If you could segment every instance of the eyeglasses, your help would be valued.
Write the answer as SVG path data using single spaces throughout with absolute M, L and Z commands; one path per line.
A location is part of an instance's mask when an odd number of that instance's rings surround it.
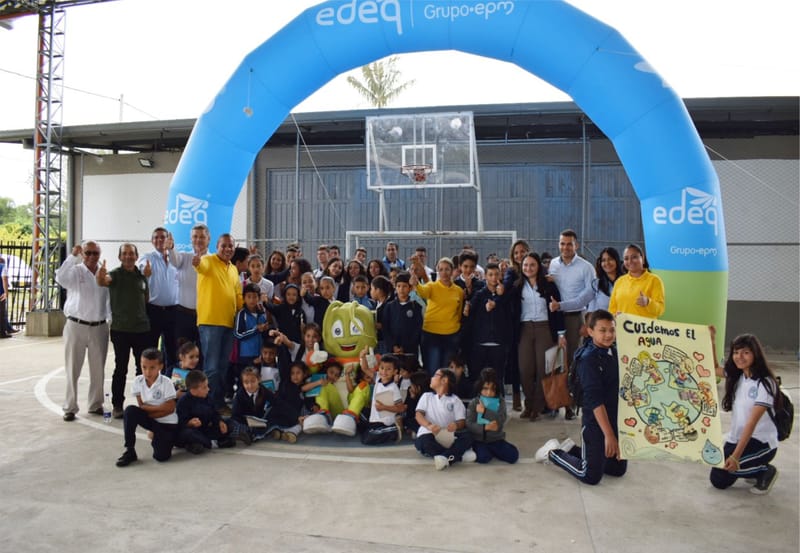
M 83 251 L 84 255 L 89 256 L 99 256 L 101 252 L 97 251 Z

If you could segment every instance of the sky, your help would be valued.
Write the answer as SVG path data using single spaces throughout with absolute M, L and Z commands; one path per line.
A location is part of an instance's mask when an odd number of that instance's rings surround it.
M 198 117 L 245 56 L 318 0 L 239 0 L 230 3 L 213 0 L 119 0 L 108 3 L 70 8 L 67 13 L 65 43 L 63 125 L 73 125 Z M 794 0 L 669 0 L 569 0 L 572 4 L 618 30 L 683 98 L 800 95 L 800 70 Z M 389 107 L 521 103 L 571 100 L 567 95 L 512 64 L 450 51 L 400 55 L 398 66 L 404 79 L 416 82 Z M 33 128 L 35 113 L 34 85 L 37 17 L 15 19 L 13 30 L 0 29 L 0 130 Z M 33 153 L 14 145 L 0 145 L 0 196 L 11 197 L 18 205 L 31 202 Z M 297 112 L 361 109 L 369 107 L 349 86 L 343 73 L 293 109 Z

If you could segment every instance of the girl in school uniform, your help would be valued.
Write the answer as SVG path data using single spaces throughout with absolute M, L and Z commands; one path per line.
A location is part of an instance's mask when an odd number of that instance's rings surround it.
M 768 365 L 760 342 L 753 334 L 743 334 L 735 338 L 731 344 L 729 356 L 724 367 L 717 367 L 717 376 L 725 376 L 725 394 L 722 401 L 722 410 L 732 411 L 731 427 L 724 444 L 725 468 L 711 468 L 710 478 L 712 485 L 720 490 L 734 485 L 738 478 L 754 479 L 755 483 L 750 491 L 755 494 L 768 494 L 778 476 L 777 468 L 770 464 L 777 452 L 778 442 L 777 429 L 767 410 L 780 407 L 781 396 L 778 392 L 778 385 L 775 375 Z

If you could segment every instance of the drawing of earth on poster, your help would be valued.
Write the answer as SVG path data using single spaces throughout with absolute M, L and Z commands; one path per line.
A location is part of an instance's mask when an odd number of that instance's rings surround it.
M 718 467 L 724 464 L 720 413 L 710 332 L 707 326 L 657 320 L 625 314 L 616 317 L 620 383 L 618 421 L 621 457 L 625 459 L 642 459 L 699 462 Z

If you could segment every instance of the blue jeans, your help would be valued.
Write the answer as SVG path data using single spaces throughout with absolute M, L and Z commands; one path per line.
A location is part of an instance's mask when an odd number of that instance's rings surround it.
M 424 368 L 431 377 L 439 368 L 448 368 L 451 357 L 457 353 L 459 345 L 459 332 L 448 335 L 441 335 L 423 331 L 422 334 L 421 345 L 422 357 Z
M 233 333 L 232 328 L 210 325 L 200 325 L 198 328 L 200 337 L 201 349 L 204 360 L 204 365 L 203 369 L 209 381 L 209 396 L 215 407 L 219 409 L 225 406 L 224 397 L 223 378 L 227 371 L 233 342 Z

